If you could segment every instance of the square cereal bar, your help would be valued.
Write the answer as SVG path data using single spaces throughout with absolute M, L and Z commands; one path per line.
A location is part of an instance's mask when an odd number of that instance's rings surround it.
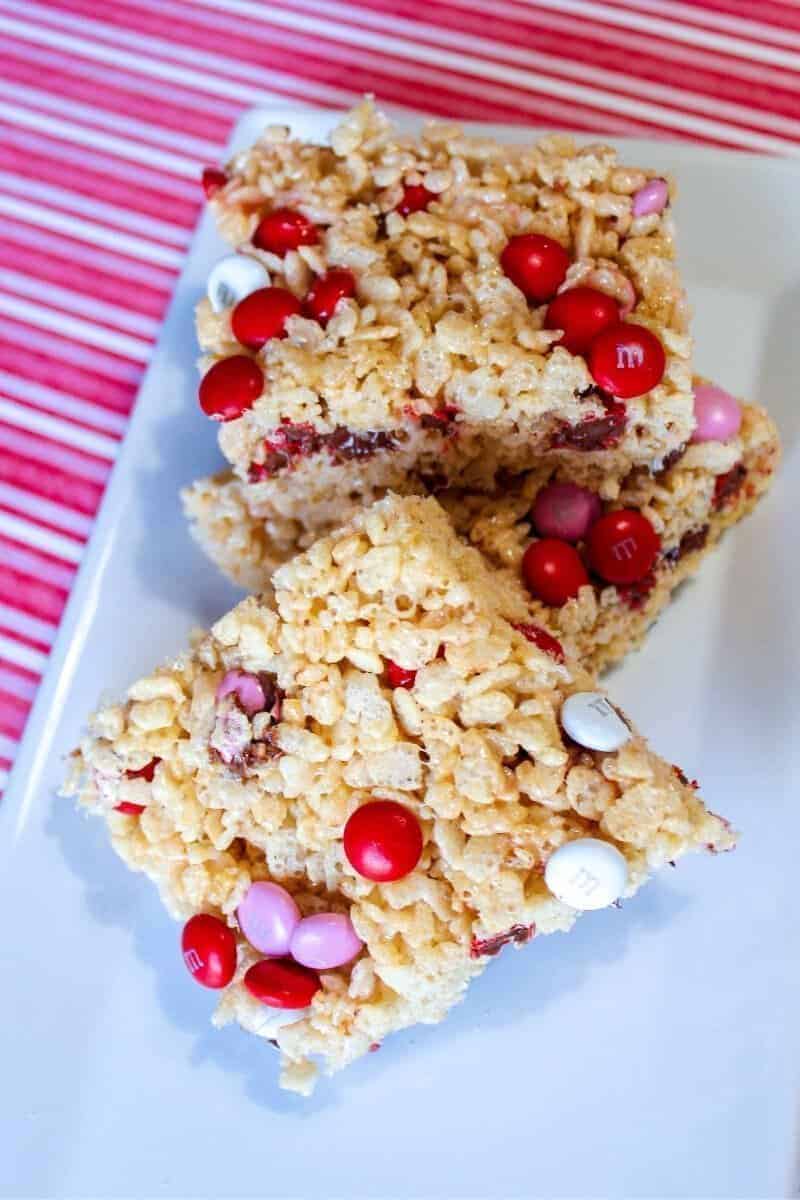
M 597 908 L 634 893 L 652 871 L 694 849 L 727 850 L 735 843 L 726 821 L 710 813 L 680 770 L 657 757 L 578 665 L 565 661 L 556 644 L 526 627 L 526 596 L 455 535 L 446 515 L 433 498 L 389 496 L 279 569 L 274 578 L 275 606 L 252 596 L 225 616 L 185 654 L 130 687 L 126 700 L 94 714 L 65 789 L 106 821 L 113 845 L 127 864 L 153 878 L 171 915 L 186 921 L 182 951 L 195 979 L 221 992 L 214 1023 L 233 1021 L 280 1047 L 284 1086 L 307 1093 L 320 1063 L 331 1073 L 376 1046 L 387 1034 L 418 1022 L 438 1022 L 501 946 L 570 927 L 581 909 Z
M 220 446 L 239 478 L 264 487 L 260 498 L 289 504 L 378 487 L 395 489 L 411 467 L 448 485 L 492 488 L 499 472 L 525 469 L 533 454 L 554 453 L 568 470 L 591 456 L 611 474 L 658 463 L 688 440 L 694 427 L 687 308 L 675 263 L 669 183 L 651 172 L 619 163 L 614 148 L 598 144 L 580 147 L 563 135 L 516 146 L 467 136 L 455 127 L 427 124 L 418 139 L 400 133 L 366 100 L 343 119 L 326 146 L 305 144 L 274 128 L 212 178 L 208 191 L 221 230 L 238 251 L 215 266 L 196 318 L 204 356 L 200 406 L 220 423 Z
M 655 474 L 637 467 L 620 478 L 609 476 L 589 460 L 567 469 L 546 456 L 524 473 L 508 478 L 489 495 L 463 489 L 451 489 L 437 493 L 459 532 L 499 567 L 510 569 L 519 580 L 526 550 L 542 535 L 569 534 L 591 569 L 576 594 L 556 597 L 561 603 L 546 603 L 538 591 L 536 573 L 526 572 L 531 587 L 529 619 L 546 627 L 591 669 L 598 670 L 618 661 L 636 647 L 682 581 L 694 574 L 725 528 L 747 515 L 770 484 L 779 460 L 778 430 L 762 408 L 744 403 L 739 430 L 725 441 L 710 440 L 688 446 Z M 258 491 L 229 472 L 198 482 L 183 493 L 184 504 L 193 535 L 207 554 L 232 580 L 248 590 L 265 591 L 276 566 L 320 534 L 326 532 L 357 507 L 359 500 L 342 497 L 328 506 L 298 504 L 293 512 L 260 500 Z M 637 567 L 624 560 L 626 581 L 614 583 L 594 572 L 586 543 L 586 522 L 617 510 L 642 514 L 659 540 L 658 550 Z M 424 492 L 431 482 L 411 472 L 402 484 L 405 492 Z M 571 513 L 580 525 L 567 530 L 562 521 Z

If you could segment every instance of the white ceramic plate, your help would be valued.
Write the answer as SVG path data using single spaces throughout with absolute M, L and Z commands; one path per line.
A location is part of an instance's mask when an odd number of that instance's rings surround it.
M 214 999 L 191 982 L 177 954 L 177 932 L 146 881 L 126 872 L 106 844 L 101 823 L 82 820 L 54 794 L 66 754 L 102 689 L 118 690 L 183 644 L 190 626 L 216 618 L 236 597 L 192 547 L 181 518 L 177 489 L 218 462 L 213 430 L 197 410 L 192 306 L 221 247 L 206 216 L 197 232 L 64 621 L 0 815 L 0 909 L 4 914 L 0 1000 L 0 1188 L 6 1196 L 492 1196 L 778 1196 L 793 1191 L 800 1029 L 798 735 L 798 587 L 800 302 L 800 173 L 794 164 L 694 147 L 624 143 L 627 159 L 677 171 L 681 186 L 682 256 L 697 315 L 698 367 L 731 388 L 764 400 L 779 420 L 787 449 L 784 470 L 769 500 L 724 546 L 664 617 L 643 651 L 616 673 L 611 686 L 658 748 L 703 780 L 706 799 L 745 832 L 736 854 L 687 862 L 652 884 L 626 908 L 586 915 L 570 936 L 544 939 L 493 964 L 445 1025 L 402 1033 L 306 1101 L 278 1092 L 273 1050 L 234 1029 L 215 1033 L 207 1023 Z M 261 112 L 243 118 L 233 144 L 247 145 L 267 121 L 288 120 L 302 135 L 325 135 L 330 115 Z

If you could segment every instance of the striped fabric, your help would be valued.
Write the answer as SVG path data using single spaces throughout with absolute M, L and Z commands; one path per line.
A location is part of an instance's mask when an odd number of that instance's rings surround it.
M 340 108 L 367 90 L 386 102 L 443 115 L 610 133 L 656 135 L 792 156 L 800 145 L 800 3 L 796 0 L 485 0 L 117 0 L 0 0 L 0 503 L 0 791 L 5 782 L 113 461 L 200 206 L 199 170 L 219 160 L 232 123 L 245 107 L 279 101 Z

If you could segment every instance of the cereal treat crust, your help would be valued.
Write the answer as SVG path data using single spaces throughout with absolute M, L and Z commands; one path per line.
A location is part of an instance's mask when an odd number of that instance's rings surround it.
M 402 135 L 367 100 L 344 117 L 327 146 L 304 144 L 276 127 L 232 160 L 210 200 L 222 232 L 238 251 L 226 271 L 237 286 L 219 288 L 198 306 L 197 325 L 204 356 L 204 409 L 221 421 L 220 446 L 240 478 L 305 494 L 324 463 L 343 472 L 347 491 L 370 464 L 379 486 L 395 488 L 410 462 L 436 468 L 447 484 L 490 484 L 499 469 L 520 469 L 533 451 L 559 453 L 566 463 L 596 454 L 607 471 L 655 462 L 688 440 L 693 427 L 687 309 L 675 262 L 669 183 L 645 170 L 620 164 L 612 147 L 596 144 L 579 147 L 565 135 L 517 146 L 467 136 L 455 127 L 428 123 L 418 138 Z M 211 370 L 236 355 L 251 360 L 260 373 L 232 398 L 229 382 Z M 240 259 L 259 266 L 270 287 L 247 295 Z
M 578 593 L 560 605 L 546 604 L 534 594 L 529 594 L 529 619 L 547 627 L 590 669 L 599 670 L 617 662 L 638 645 L 682 581 L 694 575 L 725 529 L 748 514 L 772 482 L 780 456 L 778 432 L 763 408 L 743 403 L 739 431 L 725 442 L 709 441 L 684 447 L 657 473 L 636 469 L 617 479 L 586 461 L 580 471 L 565 468 L 547 457 L 487 495 L 465 489 L 451 489 L 437 493 L 459 533 L 477 547 L 498 567 L 513 573 L 512 587 L 521 579 L 525 552 L 541 534 L 536 527 L 537 500 L 555 483 L 566 483 L 596 497 L 596 513 L 622 510 L 640 512 L 659 539 L 660 550 L 653 564 L 638 580 L 618 586 L 592 575 Z M 192 533 L 207 554 L 232 580 L 248 590 L 268 591 L 272 574 L 282 562 L 355 509 L 357 502 L 340 495 L 330 504 L 273 505 L 260 499 L 260 492 L 228 472 L 196 483 L 183 496 Z M 411 471 L 402 484 L 405 492 L 425 492 L 431 481 Z M 376 498 L 381 490 L 372 488 L 369 498 Z M 579 551 L 585 554 L 585 542 L 578 541 Z
M 735 841 L 725 821 L 707 811 L 681 770 L 659 759 L 595 690 L 592 678 L 525 624 L 527 600 L 453 533 L 446 515 L 432 498 L 386 498 L 276 572 L 274 607 L 251 596 L 197 640 L 192 651 L 130 687 L 126 701 L 95 714 L 66 789 L 106 819 L 114 847 L 130 867 L 151 876 L 174 917 L 224 921 L 236 946 L 214 1021 L 234 1021 L 280 1046 L 284 1086 L 307 1092 L 320 1062 L 333 1072 L 381 1042 L 388 1033 L 419 1021 L 436 1022 L 461 998 L 470 980 L 504 944 L 571 927 L 578 912 L 556 896 L 554 857 L 566 843 L 584 847 L 618 873 L 615 895 L 632 895 L 651 871 L 693 849 L 727 850 Z M 290 893 L 304 918 L 322 912 L 347 915 L 363 948 L 348 964 L 319 971 L 313 997 L 300 1013 L 275 1010 L 253 983 L 252 968 L 274 970 L 242 934 L 242 903 L 255 881 L 275 881 Z M 346 839 L 353 817 L 377 800 L 399 806 L 419 834 L 416 863 L 385 883 L 368 876 Z M 585 700 L 600 709 L 614 736 L 604 752 L 587 748 Z M 203 965 L 191 948 L 186 961 L 192 971 Z

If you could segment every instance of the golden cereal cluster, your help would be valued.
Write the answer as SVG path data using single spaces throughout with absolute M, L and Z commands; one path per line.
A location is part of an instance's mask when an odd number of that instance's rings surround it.
M 288 129 L 272 128 L 228 165 L 229 181 L 211 200 L 222 233 L 239 251 L 262 260 L 273 282 L 302 298 L 315 278 L 331 267 L 346 267 L 356 278 L 356 299 L 342 302 L 326 328 L 300 315 L 289 319 L 287 338 L 270 340 L 258 355 L 266 385 L 252 409 L 220 429 L 221 448 L 241 478 L 265 458 L 264 440 L 283 421 L 307 423 L 325 434 L 335 430 L 419 432 L 419 418 L 451 405 L 464 440 L 446 462 L 450 482 L 459 483 L 470 451 L 484 452 L 469 436 L 474 431 L 498 435 L 496 451 L 512 468 L 523 452 L 545 447 L 558 427 L 606 415 L 583 359 L 553 345 L 560 335 L 543 328 L 545 306 L 533 309 L 499 266 L 499 256 L 511 236 L 533 232 L 556 238 L 574 258 L 563 287 L 587 283 L 632 304 L 631 319 L 652 328 L 664 345 L 668 362 L 662 383 L 649 394 L 629 401 L 627 426 L 607 465 L 650 463 L 688 439 L 693 424 L 686 302 L 675 265 L 671 211 L 635 217 L 631 197 L 653 174 L 618 163 L 615 149 L 599 144 L 577 147 L 569 137 L 548 137 L 535 144 L 510 145 L 466 136 L 455 127 L 428 123 L 418 138 L 403 135 L 366 100 L 347 115 L 324 147 L 291 139 Z M 320 244 L 300 247 L 281 257 L 253 246 L 252 235 L 265 211 L 287 206 L 299 210 L 322 229 Z M 218 358 L 241 351 L 231 330 L 231 309 L 215 313 L 205 299 L 198 307 L 197 321 L 205 368 Z M 435 196 L 426 210 L 402 216 L 396 210 L 405 186 L 422 183 Z M 442 455 L 442 434 L 429 428 L 419 439 L 431 456 Z
M 600 670 L 618 661 L 635 648 L 681 582 L 693 574 L 726 527 L 746 516 L 772 481 L 779 455 L 777 430 L 763 408 L 744 403 L 741 434 L 728 442 L 690 445 L 674 465 L 657 474 L 638 469 L 619 478 L 608 475 L 591 460 L 582 459 L 580 471 L 545 458 L 492 495 L 465 489 L 449 489 L 438 496 L 459 533 L 484 553 L 497 568 L 510 572 L 512 589 L 520 578 L 521 559 L 532 537 L 529 515 L 538 490 L 555 477 L 594 489 L 613 505 L 642 511 L 659 535 L 667 558 L 656 566 L 654 585 L 639 604 L 632 605 L 614 586 L 583 588 L 578 597 L 555 609 L 529 597 L 529 618 L 550 629 L 589 669 Z M 234 581 L 249 590 L 266 591 L 275 568 L 321 533 L 328 533 L 342 518 L 357 511 L 360 499 L 339 498 L 337 505 L 324 506 L 298 501 L 295 508 L 285 494 L 278 512 L 270 500 L 259 501 L 252 490 L 229 472 L 196 483 L 184 493 L 184 505 L 194 536 L 207 555 Z M 746 470 L 747 486 L 719 512 L 714 509 L 715 480 L 740 462 Z M 402 484 L 406 493 L 425 492 L 425 473 L 409 472 Z M 707 529 L 705 537 L 674 559 L 684 537 Z M 377 488 L 370 490 L 369 500 L 380 494 Z
M 192 650 L 131 687 L 125 701 L 97 712 L 74 762 L 68 790 L 107 821 L 114 847 L 129 865 L 153 878 L 174 917 L 214 911 L 237 929 L 235 911 L 252 880 L 271 877 L 294 893 L 304 913 L 332 907 L 347 911 L 366 947 L 355 963 L 323 974 L 323 985 L 303 1019 L 276 1029 L 240 983 L 255 955 L 239 935 L 239 970 L 221 998 L 216 1021 L 233 1020 L 280 1045 L 284 1086 L 309 1091 L 320 1059 L 328 1071 L 338 1069 L 400 1027 L 441 1019 L 488 960 L 474 952 L 473 942 L 523 924 L 542 934 L 568 928 L 577 914 L 548 893 L 542 875 L 548 856 L 567 840 L 594 834 L 614 843 L 627 858 L 632 894 L 652 870 L 694 848 L 726 849 L 734 842 L 726 823 L 708 812 L 677 770 L 657 757 L 637 734 L 616 754 L 584 751 L 563 737 L 558 713 L 567 694 L 593 687 L 591 676 L 542 652 L 512 626 L 528 613 L 526 597 L 455 535 L 445 513 L 432 498 L 388 496 L 279 569 L 273 579 L 275 601 L 250 597 L 195 640 Z M 353 809 L 375 796 L 400 801 L 416 813 L 425 837 L 419 867 L 394 884 L 376 884 L 357 875 L 342 853 L 342 829 Z M 270 672 L 283 692 L 281 719 L 273 731 L 276 753 L 265 760 L 247 756 L 248 746 L 263 736 L 262 715 L 239 714 L 237 755 L 220 756 L 224 709 L 215 692 L 226 670 Z M 384 668 L 388 659 L 418 672 L 412 688 L 388 688 Z M 152 781 L 125 776 L 158 758 Z M 114 811 L 125 800 L 145 806 L 139 817 Z

